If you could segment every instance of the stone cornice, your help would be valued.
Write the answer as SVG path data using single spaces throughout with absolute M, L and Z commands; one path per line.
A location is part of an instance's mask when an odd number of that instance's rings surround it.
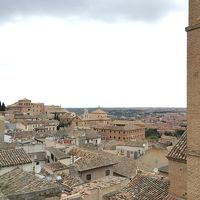
M 195 30 L 200 28 L 200 23 L 192 25 L 191 25 L 185 28 L 186 33 L 187 32 Z

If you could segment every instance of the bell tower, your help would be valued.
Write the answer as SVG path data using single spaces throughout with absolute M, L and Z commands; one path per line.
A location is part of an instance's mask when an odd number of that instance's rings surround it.
M 188 200 L 200 200 L 200 0 L 189 0 L 189 25 L 186 29 L 187 33 L 187 117 L 188 125 L 187 146 L 187 194 Z

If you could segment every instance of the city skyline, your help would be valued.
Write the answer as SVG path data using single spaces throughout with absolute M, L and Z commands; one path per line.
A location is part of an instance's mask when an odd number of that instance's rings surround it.
M 57 104 L 63 107 L 180 107 L 186 107 L 186 34 L 184 29 L 187 25 L 187 0 L 165 1 L 152 0 L 148 3 L 144 1 L 106 1 L 93 2 L 89 0 L 73 2 L 74 1 L 59 1 L 59 4 L 54 1 L 27 1 L 21 0 L 17 2 L 11 0 L 7 1 L 3 0 L 0 5 L 0 45 L 0 67 L 2 76 L 0 80 L 1 86 L 1 98 L 7 105 L 25 97 L 35 102 L 43 102 L 47 104 Z

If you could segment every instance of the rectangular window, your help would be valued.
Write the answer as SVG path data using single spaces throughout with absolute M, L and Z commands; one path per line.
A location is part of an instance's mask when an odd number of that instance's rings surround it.
M 89 180 L 87 181 L 91 180 L 91 174 L 87 174 L 86 176 L 86 180 Z
M 105 172 L 105 176 L 109 176 L 110 174 L 110 170 L 106 170 Z

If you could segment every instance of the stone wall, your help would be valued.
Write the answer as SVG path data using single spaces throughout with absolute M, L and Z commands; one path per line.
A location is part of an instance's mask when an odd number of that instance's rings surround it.
M 38 191 L 27 193 L 18 194 L 14 195 L 9 195 L 7 196 L 9 200 L 50 200 L 48 199 L 53 200 L 51 199 L 55 200 L 59 200 L 60 198 L 61 193 L 59 189 L 57 188 L 58 189 L 54 188 L 53 188 L 51 189 L 50 189 Z
M 173 160 L 169 160 L 169 174 L 170 186 L 170 190 L 169 188 L 170 193 L 178 197 L 185 197 L 186 195 L 186 187 L 187 167 L 186 163 L 174 161 Z
M 91 174 L 91 181 L 94 180 L 107 176 L 105 174 L 106 170 L 110 170 L 110 175 L 113 175 L 113 166 L 105 166 L 107 167 L 103 167 L 90 170 L 84 171 L 80 173 L 80 178 L 85 182 L 89 182 L 86 178 L 87 175 L 90 174 Z
M 200 35 L 200 0 L 189 0 L 189 25 L 186 29 L 188 33 L 187 44 L 187 54 L 188 52 L 187 61 L 187 113 L 188 127 L 187 144 L 188 148 L 187 161 L 187 186 L 188 200 L 199 200 L 200 198 L 200 138 L 199 140 L 200 133 L 200 39 L 199 41 Z

